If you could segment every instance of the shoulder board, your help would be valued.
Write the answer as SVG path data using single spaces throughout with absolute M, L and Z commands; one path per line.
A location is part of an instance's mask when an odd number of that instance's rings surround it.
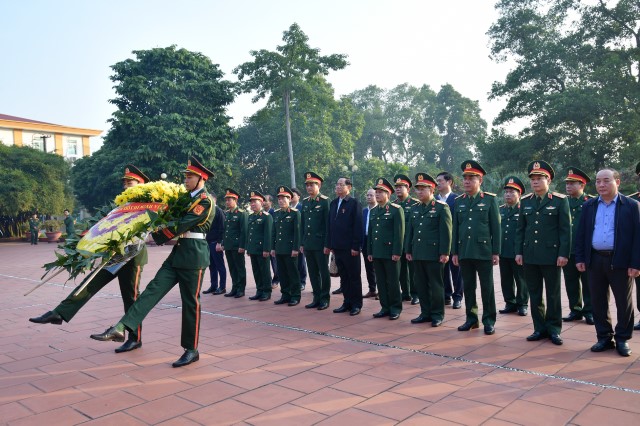
M 501 208 L 507 207 L 507 204 L 506 203 L 499 206 Z
M 555 196 L 561 198 L 565 198 L 568 197 L 564 194 L 563 194 L 556 192 L 552 192 L 553 196 Z
M 402 207 L 398 204 L 394 203 L 390 203 L 390 205 L 396 208 L 400 208 Z
M 630 197 L 638 197 L 638 196 L 640 193 L 640 192 L 636 192 L 627 196 Z
M 443 205 L 447 205 L 448 207 L 448 204 L 444 201 L 440 200 L 436 200 L 436 202 Z
M 303 198 L 303 201 L 309 200 L 310 198 L 310 196 L 306 196 L 308 197 Z
M 529 198 L 530 198 L 535 194 L 533 193 L 529 193 L 521 197 L 522 200 Z
M 322 194 L 321 195 L 320 193 L 319 198 L 324 199 L 328 199 L 328 196 L 326 196 Z
M 238 209 L 238 213 L 243 213 L 246 212 L 242 209 Z
M 271 214 L 267 211 L 262 210 L 264 211 L 261 212 L 265 215 L 269 215 Z
M 297 211 L 295 212 L 299 211 L 294 207 L 290 207 L 291 212 L 292 211 Z
M 583 196 L 586 202 L 587 199 L 595 198 L 593 197 L 595 196 L 587 194 L 583 194 Z M 636 194 L 638 194 L 637 192 Z
M 413 204 L 418 204 L 421 202 L 416 198 L 411 198 L 411 200 L 415 203 Z
M 483 193 L 486 195 L 487 195 L 495 197 L 498 196 L 494 193 L 486 192 Z
M 273 211 L 275 212 L 273 213 L 278 212 L 282 210 L 279 208 Z
M 464 192 L 463 194 L 460 195 L 455 198 L 456 200 L 465 196 Z

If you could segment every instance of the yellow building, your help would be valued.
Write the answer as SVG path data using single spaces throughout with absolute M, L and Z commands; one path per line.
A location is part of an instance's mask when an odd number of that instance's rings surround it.
M 49 123 L 8 115 L 0 114 L 0 142 L 6 145 L 27 146 L 46 152 L 55 153 L 71 160 L 90 155 L 90 137 L 100 136 L 102 130 L 78 128 Z

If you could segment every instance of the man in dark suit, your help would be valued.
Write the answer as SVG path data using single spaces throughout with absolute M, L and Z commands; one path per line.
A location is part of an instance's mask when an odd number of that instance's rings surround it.
M 208 290 L 203 291 L 203 294 L 210 294 L 217 295 L 226 293 L 226 281 L 227 273 L 224 260 L 224 252 L 222 246 L 222 242 L 224 230 L 225 215 L 221 208 L 216 205 L 214 219 L 210 229 L 206 236 L 207 243 L 209 244 L 210 262 L 210 266 L 209 264 L 211 284 Z M 215 204 L 218 200 L 214 194 L 210 194 Z
M 306 285 L 307 271 L 306 259 L 303 253 L 299 253 L 297 258 L 298 260 L 298 269 L 300 280 L 300 285 L 301 291 L 305 289 Z M 300 201 L 301 197 L 301 193 L 299 189 L 295 188 L 292 188 L 293 195 L 291 202 L 291 206 L 295 208 L 296 210 L 301 211 L 302 205 Z
M 632 336 L 634 319 L 632 296 L 633 279 L 640 275 L 640 204 L 630 198 L 618 193 L 620 174 L 612 169 L 603 169 L 596 174 L 596 187 L 599 197 L 587 200 L 583 205 L 576 241 L 576 267 L 581 272 L 588 271 L 588 281 L 591 293 L 593 314 L 598 342 L 590 348 L 594 352 L 601 352 L 615 347 L 620 356 L 629 356 L 631 351 L 627 342 Z M 609 287 L 613 293 L 617 310 L 617 322 L 614 333 L 610 319 L 609 308 Z
M 459 266 L 452 264 L 451 257 L 444 267 L 445 305 L 452 304 L 452 309 L 460 309 L 463 296 L 464 289 Z M 458 194 L 452 192 L 452 187 L 454 183 L 453 177 L 449 172 L 443 171 L 438 174 L 436 178 L 437 188 L 438 193 L 436 199 L 447 203 L 451 212 L 453 212 L 454 204 Z
M 367 206 L 363 210 L 363 231 L 362 250 L 369 291 L 362 297 L 366 298 L 375 297 L 376 301 L 378 297 L 376 289 L 376 279 L 373 266 L 373 262 L 368 260 L 368 235 L 369 215 L 371 210 L 376 206 L 375 195 L 375 190 L 370 187 L 366 194 Z
M 362 307 L 362 294 L 360 248 L 362 240 L 362 208 L 358 200 L 350 196 L 352 184 L 349 178 L 339 178 L 336 184 L 336 193 L 338 197 L 331 202 L 329 212 L 329 223 L 327 235 L 328 247 L 324 254 L 334 253 L 340 277 L 340 284 L 344 300 L 342 305 L 332 312 L 337 313 L 349 312 L 351 316 L 359 315 Z

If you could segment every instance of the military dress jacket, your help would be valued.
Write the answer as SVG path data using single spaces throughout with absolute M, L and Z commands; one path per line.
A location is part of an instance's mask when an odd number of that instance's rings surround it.
M 543 265 L 556 265 L 558 257 L 569 257 L 571 250 L 571 217 L 569 213 L 569 204 L 566 195 L 549 192 L 542 197 L 538 207 L 534 193 L 525 195 L 521 199 L 520 214 L 516 236 L 516 255 L 523 255 L 524 263 Z
M 413 260 L 439 261 L 441 255 L 449 255 L 451 249 L 452 231 L 452 217 L 447 203 L 439 200 L 433 199 L 426 204 L 420 202 L 411 208 L 405 240 L 405 253 L 412 255 Z
M 41 228 L 41 224 L 40 220 L 29 219 L 29 226 L 30 232 L 39 232 L 40 226 Z
M 329 246 L 328 238 L 329 212 L 330 202 L 327 196 L 319 194 L 315 197 L 307 197 L 302 200 L 301 223 L 302 227 L 301 234 L 301 245 L 307 250 L 321 250 Z
M 368 243 L 368 252 L 373 258 L 390 260 L 393 255 L 401 256 L 403 251 L 404 235 L 405 229 L 404 210 L 397 204 L 388 202 L 383 206 L 378 205 L 372 209 L 369 214 Z
M 493 255 L 499 255 L 501 247 L 501 233 L 499 208 L 495 194 L 480 191 L 471 199 L 467 193 L 460 196 L 455 200 L 453 216 L 453 233 L 452 255 L 458 255 L 460 259 L 491 260 Z
M 187 232 L 197 233 L 205 236 L 209 230 L 215 214 L 215 204 L 209 194 L 203 188 L 192 197 L 189 194 L 185 195 L 191 198 L 187 212 L 181 217 L 176 220 L 174 225 L 151 234 L 156 244 L 160 245 Z M 203 269 L 209 266 L 210 261 L 208 244 L 205 238 L 179 238 L 166 261 L 174 268 L 187 269 Z
M 243 249 L 246 247 L 247 235 L 247 213 L 243 210 L 236 207 L 234 210 L 225 210 L 225 215 L 226 219 L 224 223 L 224 231 L 221 245 L 226 250 L 237 250 L 241 248 Z
M 248 228 L 246 250 L 249 255 L 261 255 L 265 252 L 270 252 L 272 248 L 272 233 L 273 217 L 266 211 L 262 210 L 257 213 L 253 212 L 248 216 L 247 223 Z
M 407 230 L 408 226 L 408 222 L 410 221 L 411 217 L 412 208 L 420 204 L 420 201 L 409 196 L 403 201 L 402 201 L 397 198 L 391 202 L 397 204 L 403 209 L 405 221 L 405 231 Z M 405 232 L 405 241 L 403 243 L 406 247 L 406 241 L 409 235 L 408 232 Z
M 512 208 L 506 204 L 501 205 L 500 208 L 502 239 L 501 250 L 500 257 L 508 259 L 515 259 L 516 254 L 515 245 L 515 240 L 519 217 L 520 215 L 520 203 L 518 202 Z
M 273 215 L 272 249 L 279 255 L 291 255 L 292 251 L 298 251 L 300 246 L 300 224 L 301 220 L 300 213 L 296 208 L 289 208 L 287 209 L 278 209 L 274 211 Z
M 581 216 L 582 212 L 582 207 L 585 201 L 593 197 L 587 194 L 583 194 L 579 197 L 568 197 L 569 208 L 571 217 L 571 233 L 572 237 L 571 246 L 571 254 L 575 254 L 575 247 L 576 237 Z

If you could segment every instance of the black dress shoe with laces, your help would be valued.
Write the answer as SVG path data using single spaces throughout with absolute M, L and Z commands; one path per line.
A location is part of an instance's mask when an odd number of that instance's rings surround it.
M 462 325 L 458 327 L 458 331 L 468 331 L 472 329 L 475 329 L 479 328 L 479 324 L 476 320 L 476 322 L 472 322 L 468 321 Z
M 226 293 L 226 289 L 219 288 L 215 290 L 214 290 L 212 294 L 215 295 L 225 294 Z
M 567 316 L 562 318 L 563 321 L 566 322 L 571 322 L 581 320 L 583 317 L 584 316 L 580 313 L 575 312 L 571 311 Z
M 63 319 L 59 314 L 54 311 L 49 311 L 44 314 L 38 317 L 30 318 L 29 321 L 34 323 L 45 324 L 49 323 L 59 325 L 62 323 Z
M 358 307 L 354 307 L 349 311 L 349 315 L 351 316 L 355 316 L 359 314 L 360 314 L 361 310 L 362 309 Z
M 171 365 L 175 368 L 185 366 L 195 362 L 199 360 L 199 354 L 197 350 L 185 350 L 184 354 L 176 361 Z
M 265 294 L 267 295 L 263 295 L 257 299 L 261 302 L 267 301 L 271 299 L 271 295 L 269 294 Z
M 319 302 L 313 302 L 304 306 L 306 307 L 304 308 L 309 309 L 318 308 L 319 304 L 320 306 Z
M 333 310 L 334 313 L 341 313 L 348 312 L 350 309 L 345 306 L 346 305 L 341 305 L 340 307 Z
M 610 349 L 614 349 L 615 345 L 614 341 L 609 338 L 605 339 L 598 340 L 598 342 L 592 346 L 590 350 L 593 352 L 603 352 Z
M 295 306 L 299 304 L 301 302 L 298 300 L 292 300 L 288 302 L 288 306 Z
M 384 317 L 389 316 L 389 313 L 387 312 L 379 311 L 381 312 L 374 313 L 373 316 L 375 318 L 380 318 Z
M 553 344 L 557 345 L 561 345 L 563 344 L 563 340 L 559 334 L 551 334 L 549 337 L 549 338 Z
M 243 292 L 236 292 L 238 293 L 234 295 L 234 298 L 241 298 L 245 296 L 245 293 Z
M 590 313 L 586 313 L 588 314 L 584 314 L 584 317 L 586 324 L 591 325 L 595 325 L 594 318 L 593 320 L 593 315 Z
M 285 298 L 281 298 L 273 302 L 276 305 L 280 305 L 289 303 L 289 300 L 283 299 Z
M 238 293 L 236 291 L 232 291 L 226 294 L 224 294 L 224 297 L 235 297 Z
M 421 315 L 419 315 L 419 316 L 415 318 L 410 320 L 410 321 L 412 324 L 416 324 L 428 322 L 432 320 L 431 318 Z
M 131 351 L 139 348 L 143 345 L 141 341 L 133 340 L 127 340 L 124 344 L 117 348 L 115 350 L 116 353 L 121 353 Z
M 249 299 L 250 300 L 259 300 L 262 296 L 259 294 L 255 294 L 254 296 L 250 296 Z
M 538 341 L 548 337 L 548 336 L 546 332 L 534 331 L 531 335 L 527 336 L 526 340 L 529 341 Z
M 208 289 L 203 291 L 202 293 L 205 294 L 210 294 L 214 292 L 215 290 L 215 289 L 211 287 Z
M 101 341 L 107 341 L 124 342 L 124 337 L 125 337 L 124 333 L 117 330 L 115 326 L 112 326 L 104 332 L 100 334 L 94 334 L 89 337 L 93 339 Z
M 616 350 L 619 354 L 620 355 L 626 357 L 630 356 L 631 352 L 631 350 L 627 342 L 628 341 L 617 341 L 616 344 Z
M 484 328 L 484 333 L 487 335 L 491 335 L 495 334 L 495 327 L 491 325 L 485 325 Z
M 317 308 L 319 310 L 324 310 L 328 308 L 329 306 L 330 305 L 326 302 L 320 302 Z

